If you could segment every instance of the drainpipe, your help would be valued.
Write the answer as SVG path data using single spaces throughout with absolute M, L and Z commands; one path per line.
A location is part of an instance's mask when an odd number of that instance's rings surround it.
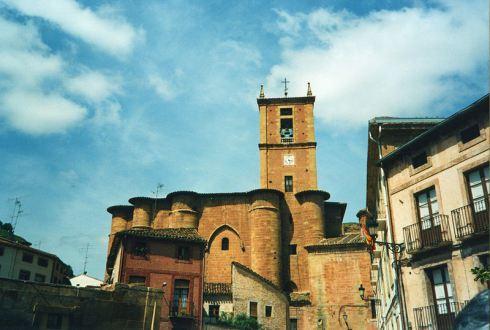
M 403 286 L 402 279 L 400 272 L 400 268 L 397 262 L 397 256 L 396 252 L 392 251 L 393 255 L 395 272 L 395 292 L 400 308 L 402 320 L 402 329 L 408 329 L 407 315 L 405 308 L 403 293 L 400 289 L 400 286 Z M 384 169 L 382 163 L 380 166 L 381 186 L 382 194 L 384 198 L 384 203 L 385 211 L 388 222 L 389 229 L 389 233 L 392 242 L 395 242 L 394 229 L 393 220 L 391 216 L 389 198 L 387 190 L 388 183 L 385 174 Z M 378 140 L 375 140 L 369 131 L 369 137 L 372 141 L 376 143 L 378 148 L 378 155 L 380 160 L 382 157 L 382 153 L 380 140 L 382 129 L 381 124 L 378 128 Z M 390 266 L 393 267 L 393 264 Z

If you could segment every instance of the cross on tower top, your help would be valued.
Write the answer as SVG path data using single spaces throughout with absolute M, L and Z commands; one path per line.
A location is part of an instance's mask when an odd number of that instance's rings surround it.
M 290 81 L 287 81 L 287 80 L 285 77 L 283 81 L 280 82 L 284 84 L 284 95 L 286 98 L 288 94 L 288 90 L 287 85 Z

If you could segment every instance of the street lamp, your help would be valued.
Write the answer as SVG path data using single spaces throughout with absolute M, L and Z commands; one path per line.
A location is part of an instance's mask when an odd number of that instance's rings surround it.
M 367 209 L 362 209 L 356 215 L 359 219 L 359 223 L 361 224 L 362 232 L 365 237 L 368 244 L 371 248 L 371 251 L 374 250 L 375 244 L 385 246 L 391 251 L 398 253 L 402 252 L 404 247 L 402 243 L 393 243 L 381 241 L 377 241 L 377 232 L 379 224 L 378 223 Z
M 344 309 L 344 312 L 342 316 L 346 325 L 348 330 L 351 330 L 347 321 L 348 316 L 347 315 Z
M 358 288 L 360 295 L 360 296 L 363 301 L 367 301 L 370 299 L 366 298 L 365 297 L 365 289 L 361 283 L 359 288 Z

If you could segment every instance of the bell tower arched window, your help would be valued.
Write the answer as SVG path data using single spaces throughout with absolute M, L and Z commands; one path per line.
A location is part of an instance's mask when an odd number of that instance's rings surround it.
M 221 242 L 221 250 L 229 250 L 229 239 L 225 237 L 224 237 Z

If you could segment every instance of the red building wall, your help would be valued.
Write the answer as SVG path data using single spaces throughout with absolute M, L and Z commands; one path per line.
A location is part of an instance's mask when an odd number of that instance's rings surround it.
M 132 276 L 145 276 L 145 286 L 164 289 L 164 299 L 160 313 L 160 329 L 173 329 L 182 326 L 189 329 L 198 329 L 202 319 L 202 301 L 203 279 L 203 249 L 202 245 L 191 243 L 184 243 L 171 241 L 149 240 L 129 238 L 124 242 L 125 250 L 121 269 L 121 278 L 123 283 L 129 283 Z M 189 310 L 194 317 L 170 317 L 170 306 L 173 300 L 175 280 L 189 280 L 189 296 L 188 294 Z M 177 248 L 180 246 L 188 246 L 190 249 L 190 260 L 177 260 Z M 133 248 L 136 242 L 141 242 L 145 241 L 148 252 L 145 256 L 136 255 Z

